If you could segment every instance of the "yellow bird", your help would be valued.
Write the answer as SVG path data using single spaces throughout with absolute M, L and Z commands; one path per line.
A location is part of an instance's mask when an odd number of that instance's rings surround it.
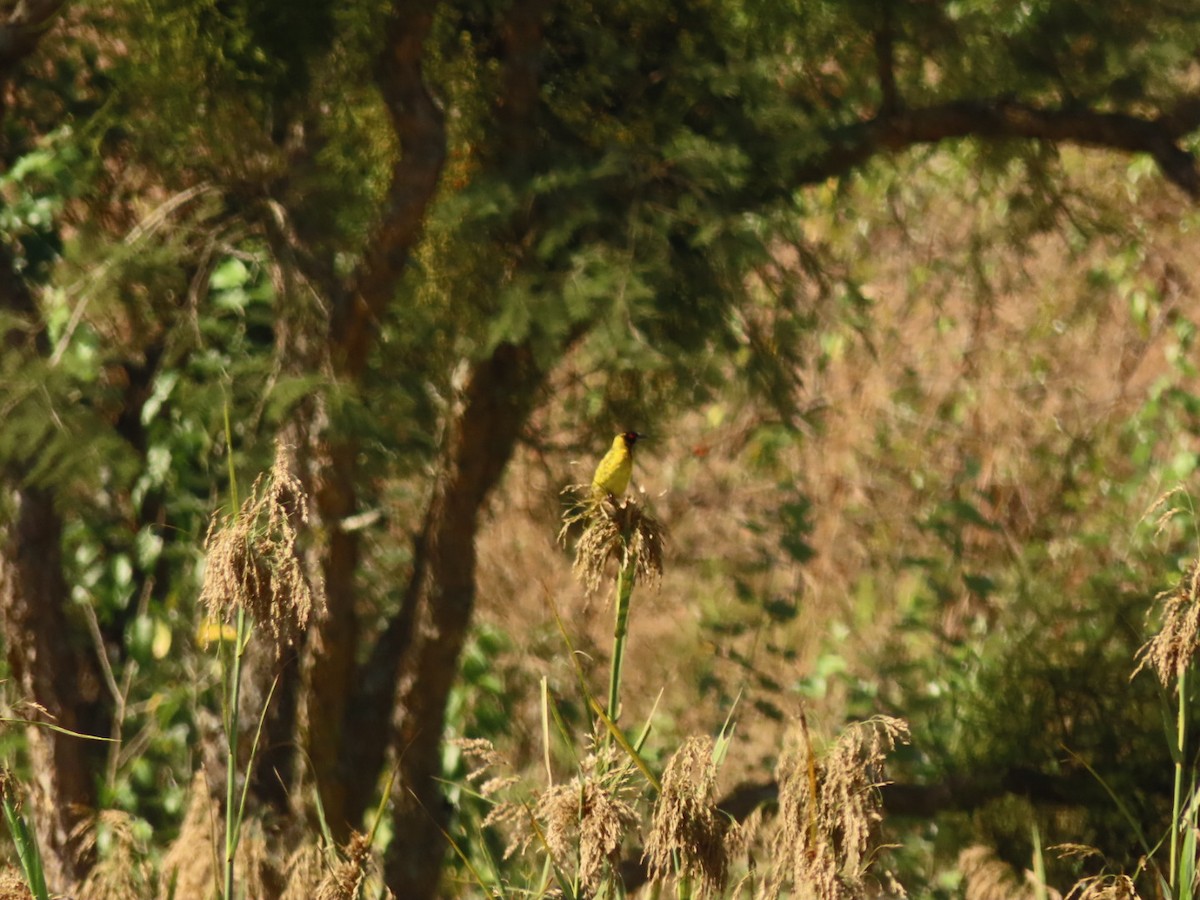
M 642 435 L 636 432 L 630 431 L 619 434 L 615 437 L 609 450 L 601 460 L 596 468 L 592 484 L 592 492 L 595 499 L 602 500 L 607 494 L 617 498 L 625 493 L 631 479 L 633 460 L 633 449 L 636 442 Z

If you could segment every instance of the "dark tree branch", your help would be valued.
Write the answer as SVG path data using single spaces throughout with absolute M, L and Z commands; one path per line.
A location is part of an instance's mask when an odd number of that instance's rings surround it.
M 446 156 L 444 116 L 423 78 L 425 46 L 437 6 L 436 0 L 395 0 L 389 17 L 384 48 L 375 73 L 399 147 L 381 217 L 362 262 L 345 291 L 335 290 L 328 345 L 329 358 L 336 375 L 354 382 L 364 373 L 379 322 L 395 295 L 412 250 L 420 238 Z M 395 688 L 394 682 L 373 694 L 371 733 L 355 735 L 346 728 L 356 720 L 349 708 L 358 689 L 355 660 L 361 636 L 356 608 L 361 535 L 341 527 L 358 509 L 359 446 L 354 438 L 325 429 L 317 449 L 316 506 L 329 536 L 324 563 L 327 608 L 310 635 L 305 676 L 308 708 L 306 745 L 331 827 L 341 840 L 358 824 L 378 772 L 358 769 L 367 741 L 386 741 L 388 719 Z
M 64 4 L 64 0 L 20 0 L 0 24 L 0 79 L 6 80 L 14 67 L 34 50 L 44 33 L 49 29 L 52 21 Z
M 892 2 L 885 0 L 880 13 L 881 22 L 874 34 L 874 42 L 877 65 L 877 72 L 882 98 L 880 113 L 886 115 L 895 113 L 900 108 L 895 75 L 894 46 L 894 23 L 892 13 Z
M 352 282 L 347 301 L 335 311 L 331 335 L 335 365 L 340 373 L 355 377 L 363 371 L 378 322 L 395 292 L 413 247 L 417 243 L 446 158 L 446 140 L 443 114 L 423 78 L 424 43 L 432 24 L 437 0 L 395 0 L 388 25 L 385 47 L 377 68 L 377 80 L 400 146 L 380 223 L 368 244 L 369 249 Z
M 360 738 L 346 745 L 343 755 L 347 812 L 352 821 L 360 821 L 377 789 L 378 776 L 387 758 L 390 733 L 390 719 L 395 701 L 401 665 L 410 648 L 428 565 L 428 541 L 433 507 L 427 509 L 424 524 L 413 546 L 414 568 L 400 606 L 371 646 L 366 661 L 358 667 L 353 697 L 345 710 L 345 732 Z
M 513 4 L 500 28 L 504 56 L 503 89 L 498 99 L 499 107 L 494 112 L 501 139 L 497 144 L 505 154 L 503 162 L 520 170 L 530 166 L 533 146 L 537 136 L 536 124 L 540 98 L 540 57 L 543 40 L 543 20 L 547 0 L 526 0 Z
M 547 376 L 531 343 L 501 343 L 489 357 L 475 362 L 458 408 L 451 415 L 445 457 L 416 550 L 413 579 L 401 609 L 381 639 L 382 671 L 397 671 L 401 679 L 395 705 L 393 743 L 400 771 L 392 792 L 396 832 L 410 837 L 392 845 L 385 861 L 386 882 L 396 891 L 418 900 L 435 896 L 445 848 L 443 833 L 448 817 L 438 782 L 446 705 L 458 672 L 459 658 L 473 612 L 475 597 L 475 542 L 480 511 L 502 474 Z M 541 102 L 540 73 L 546 0 L 517 0 L 506 9 L 499 24 L 502 92 L 493 111 L 503 157 L 490 161 L 495 168 L 520 176 L 530 169 L 539 135 L 536 124 Z M 537 227 L 532 209 L 524 209 L 508 225 L 505 241 L 515 247 Z M 579 336 L 564 336 L 561 351 Z
M 346 709 L 346 733 L 373 734 L 391 716 L 397 700 L 397 681 L 406 667 L 405 687 L 397 715 L 406 782 L 399 801 L 417 827 L 440 812 L 430 791 L 446 698 L 451 684 L 445 677 L 457 671 L 457 657 L 473 605 L 474 587 L 473 543 L 478 512 L 502 470 L 493 467 L 510 456 L 544 374 L 531 365 L 529 347 L 500 346 L 491 359 L 476 362 L 464 407 L 454 418 L 450 454 L 414 546 L 414 570 L 400 607 L 377 639 L 356 678 L 354 699 Z M 503 55 L 503 88 L 494 113 L 505 156 L 494 164 L 519 171 L 527 167 L 536 136 L 535 124 L 540 96 L 539 74 L 544 0 L 512 3 L 500 25 L 497 51 Z M 359 741 L 345 748 L 347 807 L 353 816 L 362 812 L 370 801 L 388 746 L 383 740 Z M 424 849 L 395 854 L 387 863 L 393 878 L 404 868 L 403 885 L 431 885 L 439 867 L 441 842 L 434 832 Z M 416 639 L 417 622 L 433 619 L 449 623 L 426 641 Z M 409 783 L 421 785 L 418 796 L 433 805 L 433 814 L 414 806 L 407 792 Z M 440 564 L 447 545 L 460 547 L 453 562 Z M 512 224 L 514 233 L 528 229 L 528 221 Z M 491 422 L 481 431 L 474 422 Z M 487 472 L 475 470 L 486 463 Z
M 957 138 L 1028 139 L 1072 144 L 1152 155 L 1165 176 L 1194 199 L 1200 198 L 1200 176 L 1194 156 L 1179 145 L 1180 139 L 1200 126 L 1200 98 L 1188 98 L 1166 114 L 1151 118 L 1125 113 L 1108 113 L 1082 109 L 1041 108 L 1025 103 L 1006 100 L 959 101 L 918 109 L 881 112 L 878 116 L 831 133 L 828 152 L 801 164 L 796 173 L 798 183 L 815 183 L 850 172 L 875 155 Z
M 399 774 L 392 792 L 396 832 L 404 838 L 390 846 L 385 862 L 386 881 L 393 890 L 415 900 L 435 897 L 445 844 L 442 836 L 449 820 L 437 778 L 441 769 L 441 749 L 447 699 L 458 674 L 459 658 L 474 608 L 476 567 L 475 540 L 481 508 L 502 474 L 543 384 L 545 373 L 528 345 L 501 344 L 490 357 L 475 364 L 452 427 L 446 464 L 435 488 L 416 585 L 401 615 L 413 617 L 407 631 L 411 643 L 404 659 L 394 725 Z

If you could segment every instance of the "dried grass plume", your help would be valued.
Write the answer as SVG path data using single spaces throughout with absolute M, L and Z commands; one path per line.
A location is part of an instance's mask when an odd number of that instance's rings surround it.
M 320 846 L 314 841 L 306 841 L 292 853 L 284 868 L 286 887 L 279 900 L 310 900 L 315 894 L 325 874 L 324 854 Z
M 866 897 L 870 891 L 866 880 L 872 852 L 872 834 L 882 818 L 878 788 L 887 783 L 883 777 L 883 763 L 897 743 L 908 743 L 908 726 L 903 720 L 882 716 L 850 726 L 823 755 L 816 753 L 805 719 L 801 714 L 799 737 L 782 755 L 778 775 L 780 789 L 778 829 L 771 843 L 772 868 L 757 896 L 771 900 L 786 894 L 790 884 L 791 894 L 829 900 Z
M 198 770 L 192 779 L 189 804 L 177 837 L 162 859 L 159 894 L 160 900 L 167 900 L 171 897 L 207 897 L 216 889 L 218 868 L 216 852 L 220 814 L 210 794 L 204 773 Z
M 10 864 L 0 870 L 0 900 L 33 900 L 33 896 L 28 887 L 20 870 Z
M 1165 688 L 1180 677 L 1200 648 L 1200 561 L 1192 561 L 1177 586 L 1158 595 L 1155 599 L 1163 602 L 1163 621 L 1160 629 L 1138 652 L 1139 661 L 1133 676 L 1148 667 L 1155 673 Z
M 505 854 L 506 859 L 517 851 L 525 852 L 532 844 L 547 849 L 560 867 L 577 872 L 580 884 L 591 892 L 597 891 L 604 883 L 615 879 L 622 845 L 626 836 L 639 820 L 631 799 L 638 789 L 632 763 L 607 744 L 591 753 L 581 764 L 578 776 L 566 783 L 551 786 L 543 791 L 534 807 L 519 801 L 499 802 L 484 821 L 485 826 L 507 825 L 514 832 Z
M 154 875 L 146 845 L 134 832 L 134 820 L 127 813 L 117 810 L 103 810 L 96 817 L 83 819 L 74 829 L 83 853 L 94 853 L 100 834 L 105 835 L 108 851 L 92 868 L 78 891 L 78 900 L 127 900 L 131 898 L 152 896 L 154 892 Z
M 1008 864 L 999 858 L 991 848 L 975 844 L 963 850 L 959 855 L 958 867 L 963 876 L 965 900 L 1033 900 L 1040 897 L 1046 897 L 1050 900 L 1062 900 L 1061 893 L 1044 885 L 1039 885 L 1033 872 L 1027 870 L 1021 876 Z
M 200 601 L 216 619 L 231 621 L 239 608 L 245 610 L 255 623 L 268 629 L 278 653 L 296 640 L 306 627 L 315 608 L 319 612 L 324 606 L 323 587 L 310 581 L 299 544 L 299 532 L 308 521 L 308 502 L 301 484 L 288 470 L 286 455 L 280 447 L 271 471 L 255 480 L 250 494 L 235 515 L 214 516 L 206 539 L 207 565 Z
M 655 807 L 652 828 L 644 849 L 650 878 L 659 883 L 671 877 L 678 882 L 694 880 L 700 897 L 719 897 L 727 884 L 729 868 L 729 837 L 738 830 L 731 819 L 717 809 L 714 799 L 717 766 L 714 761 L 714 742 L 712 737 L 688 737 L 668 763 L 662 779 L 662 789 Z
M 1118 875 L 1104 875 L 1086 878 L 1075 884 L 1067 894 L 1067 900 L 1142 900 L 1132 879 L 1129 875 L 1120 874 Z
M 366 835 L 355 832 L 344 849 L 342 861 L 327 873 L 319 885 L 315 894 L 316 900 L 354 900 L 366 875 L 371 849 L 370 842 Z
M 558 540 L 565 544 L 572 530 L 581 523 L 584 527 L 576 544 L 573 571 L 590 595 L 598 592 L 605 580 L 605 573 L 610 560 L 615 560 L 619 566 L 633 564 L 636 581 L 656 587 L 660 584 L 663 572 L 664 527 L 645 508 L 645 494 L 618 500 L 609 497 L 594 499 L 590 485 L 572 485 L 563 492 L 575 499 L 564 516 Z

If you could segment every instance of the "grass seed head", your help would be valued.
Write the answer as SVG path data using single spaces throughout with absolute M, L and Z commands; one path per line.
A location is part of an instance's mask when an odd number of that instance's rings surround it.
M 508 830 L 510 836 L 503 855 L 506 860 L 512 857 L 517 851 L 524 852 L 533 840 L 534 832 L 530 819 L 532 812 L 527 805 L 520 801 L 499 801 L 492 806 L 482 823 L 482 827 L 497 827 Z
M 217 844 L 217 823 L 222 816 L 210 794 L 204 772 L 198 770 L 192 780 L 189 803 L 179 833 L 162 860 L 160 881 L 164 888 L 159 896 L 168 897 L 166 886 L 174 884 L 175 897 L 209 897 L 216 887 L 216 867 L 214 849 Z
M 1200 560 L 1191 563 L 1174 589 L 1160 593 L 1156 599 L 1162 601 L 1163 619 L 1161 628 L 1138 652 L 1139 661 L 1133 675 L 1148 667 L 1155 672 L 1163 685 L 1168 686 L 1179 677 L 1188 666 L 1200 647 Z
M 82 819 L 75 829 L 81 852 L 89 854 L 95 851 L 99 834 L 104 833 L 107 838 L 108 852 L 98 859 L 79 889 L 78 900 L 126 900 L 130 898 L 150 896 L 154 878 L 147 848 L 135 835 L 133 818 L 121 810 L 103 810 L 95 818 Z
M 324 875 L 324 854 L 320 846 L 313 841 L 305 841 L 290 857 L 285 867 L 286 887 L 279 900 L 309 900 L 316 894 Z
M 354 900 L 365 877 L 370 856 L 370 842 L 364 834 L 354 833 L 343 851 L 343 861 L 326 874 L 315 894 L 316 900 Z
M 21 871 L 12 865 L 7 865 L 0 872 L 0 900 L 34 900 L 33 896 L 28 887 Z
M 603 779 L 590 777 L 551 787 L 544 792 L 535 813 L 545 824 L 544 831 L 547 845 L 560 865 L 568 865 L 578 851 L 578 871 L 580 883 L 595 890 L 602 883 L 606 867 L 615 866 L 619 860 L 620 849 L 626 833 L 638 822 L 637 812 L 617 787 Z
M 199 601 L 218 619 L 231 621 L 239 608 L 268 630 L 279 654 L 303 632 L 314 610 L 323 609 L 324 597 L 319 581 L 315 586 L 308 578 L 298 532 L 308 521 L 307 498 L 300 483 L 288 470 L 285 455 L 281 450 L 270 473 L 256 480 L 246 501 L 235 515 L 213 518 L 206 540 L 207 566 Z
M 492 770 L 498 768 L 508 768 L 506 760 L 495 748 L 493 743 L 486 739 L 459 738 L 451 741 L 451 745 L 457 746 L 465 758 L 475 763 L 475 767 L 466 776 L 467 782 L 476 782 Z
M 1029 875 L 1023 880 L 1010 865 L 998 858 L 990 847 L 975 845 L 965 849 L 959 854 L 958 867 L 964 879 L 964 893 L 966 900 L 1032 900 L 1038 895 Z
M 714 743 L 710 737 L 689 737 L 669 761 L 662 779 L 662 789 L 655 807 L 651 831 L 646 843 L 645 856 L 651 878 L 656 881 L 694 879 L 701 896 L 717 897 L 724 890 L 728 877 L 731 837 L 736 842 L 736 828 L 728 817 L 718 810 L 713 799 L 716 777 L 716 766 L 713 761 Z
M 1141 900 L 1133 880 L 1127 875 L 1103 875 L 1086 878 L 1076 883 L 1066 895 L 1067 900 Z
M 790 881 L 793 892 L 828 900 L 865 897 L 869 892 L 866 877 L 872 850 L 872 833 L 882 818 L 879 790 L 885 758 L 896 744 L 908 741 L 908 726 L 902 720 L 882 716 L 850 726 L 823 755 L 816 754 L 805 721 L 801 717 L 800 740 L 784 751 L 779 764 L 780 804 L 777 831 L 771 843 L 773 870 L 764 881 L 759 897 L 777 899 Z
M 532 845 L 549 851 L 558 866 L 577 872 L 580 883 L 590 891 L 598 890 L 617 866 L 625 837 L 638 822 L 638 814 L 630 799 L 637 789 L 632 763 L 613 748 L 604 745 L 587 756 L 581 763 L 578 776 L 569 782 L 550 786 L 542 792 L 534 806 L 516 800 L 497 803 L 484 821 L 485 826 L 503 825 L 512 828 L 512 836 L 505 853 L 506 859 L 519 850 L 523 852 Z
M 569 534 L 576 526 L 583 524 L 583 530 L 576 544 L 573 571 L 590 595 L 598 592 L 604 582 L 609 561 L 614 560 L 621 566 L 628 558 L 633 561 L 637 580 L 655 587 L 660 585 L 663 572 L 664 529 L 645 507 L 643 492 L 641 501 L 636 497 L 576 500 L 564 516 L 558 540 L 565 543 Z M 567 493 L 589 497 L 590 486 L 577 485 L 567 489 Z
M 247 898 L 275 896 L 279 890 L 278 862 L 273 855 L 261 819 L 247 819 L 241 826 L 235 862 L 235 878 L 237 883 L 242 886 Z

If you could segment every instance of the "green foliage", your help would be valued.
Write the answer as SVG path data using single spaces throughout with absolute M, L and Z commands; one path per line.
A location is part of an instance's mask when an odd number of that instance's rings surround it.
M 438 3 L 422 64 L 446 117 L 448 161 L 422 237 L 384 313 L 361 381 L 331 387 L 321 346 L 382 220 L 393 167 L 406 158 L 372 74 L 385 40 L 385 5 L 141 1 L 75 10 L 68 36 L 23 72 L 3 127 L 0 236 L 14 274 L 36 293 L 37 310 L 4 311 L 4 333 L 38 333 L 41 349 L 0 356 L 0 468 L 17 481 L 53 489 L 59 505 L 73 620 L 94 615 L 102 652 L 123 692 L 121 730 L 141 751 L 111 757 L 102 798 L 169 832 L 179 812 L 201 705 L 211 703 L 220 674 L 194 647 L 200 542 L 230 475 L 263 469 L 270 439 L 312 403 L 354 450 L 351 478 L 367 509 L 388 523 L 363 539 L 354 612 L 370 637 L 399 604 L 430 480 L 468 363 L 507 343 L 523 344 L 566 385 L 552 400 L 576 436 L 603 421 L 671 427 L 676 414 L 710 401 L 767 410 L 747 431 L 735 478 L 760 480 L 769 497 L 746 516 L 743 546 L 703 548 L 694 555 L 732 589 L 694 599 L 700 635 L 741 644 L 727 652 L 766 720 L 781 721 L 798 696 L 837 716 L 894 709 L 912 717 L 918 746 L 904 757 L 914 778 L 1031 768 L 1056 776 L 1079 774 L 1063 746 L 1096 768 L 1148 826 L 1163 819 L 1164 749 L 1155 738 L 1159 699 L 1146 680 L 1126 684 L 1142 611 L 1182 551 L 1178 540 L 1164 553 L 1128 517 L 1159 485 L 1186 481 L 1196 470 L 1196 325 L 1171 292 L 1188 293 L 1151 267 L 1152 164 L 1136 157 L 1124 177 L 1091 188 L 1091 158 L 1051 142 L 962 140 L 904 152 L 853 143 L 880 110 L 1004 98 L 1056 109 L 1159 114 L 1187 95 L 1200 22 L 1176 3 L 949 3 L 571 0 L 542 7 L 531 36 L 512 27 L 522 4 Z M 951 361 L 962 375 L 938 384 L 915 352 L 908 320 L 877 326 L 878 304 L 903 294 L 930 353 L 982 324 L 1014 290 L 1041 302 L 1039 256 L 1059 255 L 1084 269 L 1068 314 L 1040 313 L 1013 343 L 1002 391 L 1048 417 L 1062 410 L 1041 403 L 1064 383 L 1054 345 L 1122 310 L 1140 340 L 1166 334 L 1167 372 L 1130 416 L 1038 432 L 1012 469 L 989 468 L 996 435 L 984 427 L 999 391 L 972 379 L 969 353 Z M 897 359 L 883 415 L 861 426 L 870 472 L 847 510 L 858 546 L 826 571 L 844 579 L 826 621 L 808 606 L 815 588 L 764 587 L 774 569 L 805 573 L 839 550 L 795 454 L 820 440 L 823 381 L 860 347 L 860 359 Z M 505 739 L 533 679 L 518 671 L 505 636 L 481 627 L 467 646 L 448 718 L 456 732 Z M 1023 850 L 1031 808 L 1007 799 L 952 824 Z M 1042 823 L 1050 839 L 1126 839 L 1125 825 L 1090 799 L 1084 824 Z M 698 665 L 702 695 L 725 708 L 739 689 L 709 653 Z M 574 698 L 559 704 L 568 726 L 591 717 Z M 952 221 L 952 248 L 927 238 Z M 828 629 L 825 640 L 799 646 L 814 624 Z M 929 829 L 902 836 L 923 852 Z M 1027 522 L 1006 503 L 1034 502 Z M 235 432 L 219 441 L 226 406 Z M 465 815 L 483 809 L 462 792 Z
M 0 179 L 0 196 L 6 200 L 0 210 L 0 235 L 10 249 L 12 270 L 27 282 L 41 284 L 48 280 L 53 266 L 63 252 L 60 216 L 65 204 L 81 191 L 81 183 L 86 181 L 90 165 L 84 158 L 70 128 L 62 127 L 41 139 L 36 149 L 18 158 Z
M 0 806 L 2 806 L 9 833 L 13 841 L 27 886 L 37 900 L 49 900 L 50 895 L 46 882 L 44 869 L 36 836 L 25 817 L 7 774 L 0 785 Z
M 590 335 L 579 362 L 584 372 L 602 371 L 596 381 L 601 403 L 614 418 L 636 421 L 671 398 L 698 400 L 722 381 L 721 362 L 738 347 L 757 343 L 735 310 L 747 302 L 746 273 L 769 261 L 777 208 L 788 208 L 788 189 L 780 183 L 772 201 L 760 177 L 782 169 L 763 154 L 775 145 L 756 124 L 760 106 L 775 101 L 771 57 L 737 64 L 754 28 L 722 5 L 701 3 L 668 12 L 659 4 L 584 4 L 555 11 L 544 23 L 548 52 L 541 73 L 543 108 L 532 122 L 509 123 L 498 62 L 468 36 L 494 29 L 502 11 L 446 11 L 435 79 L 446 89 L 453 138 L 463 140 L 462 156 L 450 158 L 446 191 L 433 212 L 421 260 L 425 278 L 419 306 L 469 317 L 457 340 L 457 351 L 476 356 L 503 342 L 528 342 L 547 360 L 582 332 Z M 783 369 L 791 360 L 785 338 L 772 354 L 755 354 L 752 365 Z M 745 191 L 752 172 L 758 179 L 752 204 Z M 521 144 L 511 146 L 512 128 L 526 128 Z
M 512 639 L 497 628 L 482 625 L 475 628 L 462 654 L 459 681 L 451 695 L 446 715 L 448 733 L 467 739 L 485 738 L 493 742 L 503 742 L 513 735 L 518 698 L 533 690 L 522 683 L 522 672 L 511 670 L 511 664 L 506 661 L 512 650 Z M 473 864 L 486 866 L 498 882 L 503 849 L 494 833 L 482 831 L 481 824 L 491 805 L 466 779 L 473 767 L 458 744 L 448 743 L 444 750 L 442 767 L 445 780 L 447 801 L 455 807 L 460 828 L 470 835 L 469 856 Z M 457 871 L 462 858 L 451 858 L 451 867 Z

